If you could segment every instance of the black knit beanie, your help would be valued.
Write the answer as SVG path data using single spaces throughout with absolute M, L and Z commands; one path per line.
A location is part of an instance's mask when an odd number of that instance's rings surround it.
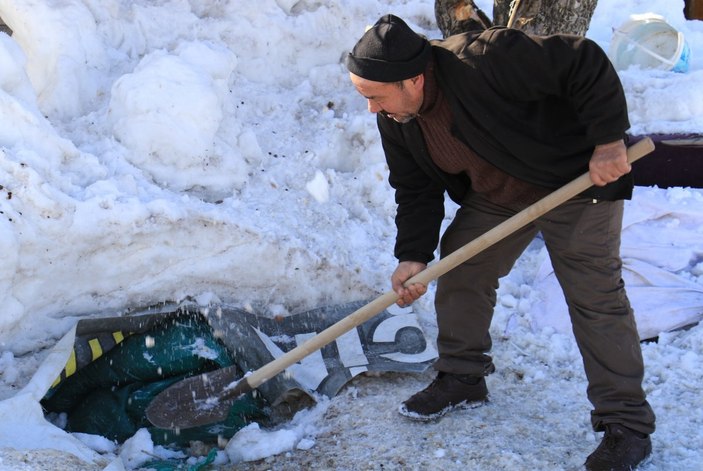
M 380 18 L 360 39 L 346 58 L 346 66 L 350 72 L 365 79 L 380 82 L 396 82 L 411 78 L 423 73 L 431 55 L 431 47 L 429 42 L 423 37 L 412 31 L 404 21 L 396 16 L 389 14 Z

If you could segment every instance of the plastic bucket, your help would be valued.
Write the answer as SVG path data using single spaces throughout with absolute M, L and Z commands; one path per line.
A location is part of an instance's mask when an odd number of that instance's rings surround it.
M 690 50 L 682 33 L 678 31 L 666 22 L 663 17 L 653 14 L 645 14 L 643 15 L 632 15 L 629 20 L 618 28 L 613 30 L 613 34 L 609 49 L 608 55 L 616 70 L 623 70 L 633 66 L 644 68 L 666 70 L 677 72 L 688 72 Z

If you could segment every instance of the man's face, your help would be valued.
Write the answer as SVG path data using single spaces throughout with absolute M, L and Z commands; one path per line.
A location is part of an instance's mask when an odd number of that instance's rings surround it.
M 352 83 L 360 94 L 366 98 L 369 112 L 382 114 L 400 123 L 406 123 L 415 118 L 423 102 L 423 94 L 424 76 L 420 75 L 403 81 L 390 83 L 370 81 L 350 73 Z

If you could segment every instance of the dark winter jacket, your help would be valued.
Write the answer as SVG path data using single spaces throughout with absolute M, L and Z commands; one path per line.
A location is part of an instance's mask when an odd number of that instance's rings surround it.
M 432 42 L 436 79 L 451 107 L 454 122 L 452 133 L 483 158 L 510 175 L 543 187 L 556 189 L 588 171 L 588 164 L 595 146 L 623 139 L 629 125 L 625 98 L 620 81 L 608 58 L 599 46 L 590 40 L 576 36 L 558 35 L 546 37 L 530 36 L 516 30 L 497 27 L 481 32 L 467 33 Z M 444 215 L 444 192 L 458 204 L 470 188 L 469 176 L 446 174 L 433 163 L 416 119 L 402 125 L 378 113 L 378 125 L 390 172 L 389 182 L 396 192 L 397 213 L 396 217 L 397 233 L 395 255 L 401 261 L 430 262 L 438 242 L 440 226 Z M 627 175 L 604 187 L 593 187 L 584 194 L 589 197 L 611 200 L 630 198 L 633 186 L 631 177 Z

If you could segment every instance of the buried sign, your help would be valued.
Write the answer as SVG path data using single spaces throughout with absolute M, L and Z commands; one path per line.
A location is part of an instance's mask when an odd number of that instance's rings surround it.
M 353 377 L 364 372 L 422 372 L 436 359 L 436 351 L 418 324 L 416 316 L 408 309 L 385 310 L 289 368 L 256 389 L 258 394 L 247 393 L 226 404 L 227 410 L 220 421 L 177 430 L 153 426 L 147 419 L 145 412 L 153 399 L 171 386 L 196 379 L 215 388 L 223 386 L 217 380 L 230 382 L 282 355 L 346 316 L 365 303 L 358 302 L 318 309 L 285 317 L 267 318 L 242 309 L 218 306 L 205 308 L 187 305 L 129 316 L 82 320 L 77 324 L 73 349 L 64 369 L 41 401 L 46 413 L 56 422 L 62 422 L 67 431 L 101 435 L 121 443 L 142 428 L 147 428 L 156 444 L 185 446 L 194 440 L 209 442 L 229 437 L 251 422 L 273 425 L 289 417 L 294 410 L 313 401 L 316 395 L 333 396 Z

